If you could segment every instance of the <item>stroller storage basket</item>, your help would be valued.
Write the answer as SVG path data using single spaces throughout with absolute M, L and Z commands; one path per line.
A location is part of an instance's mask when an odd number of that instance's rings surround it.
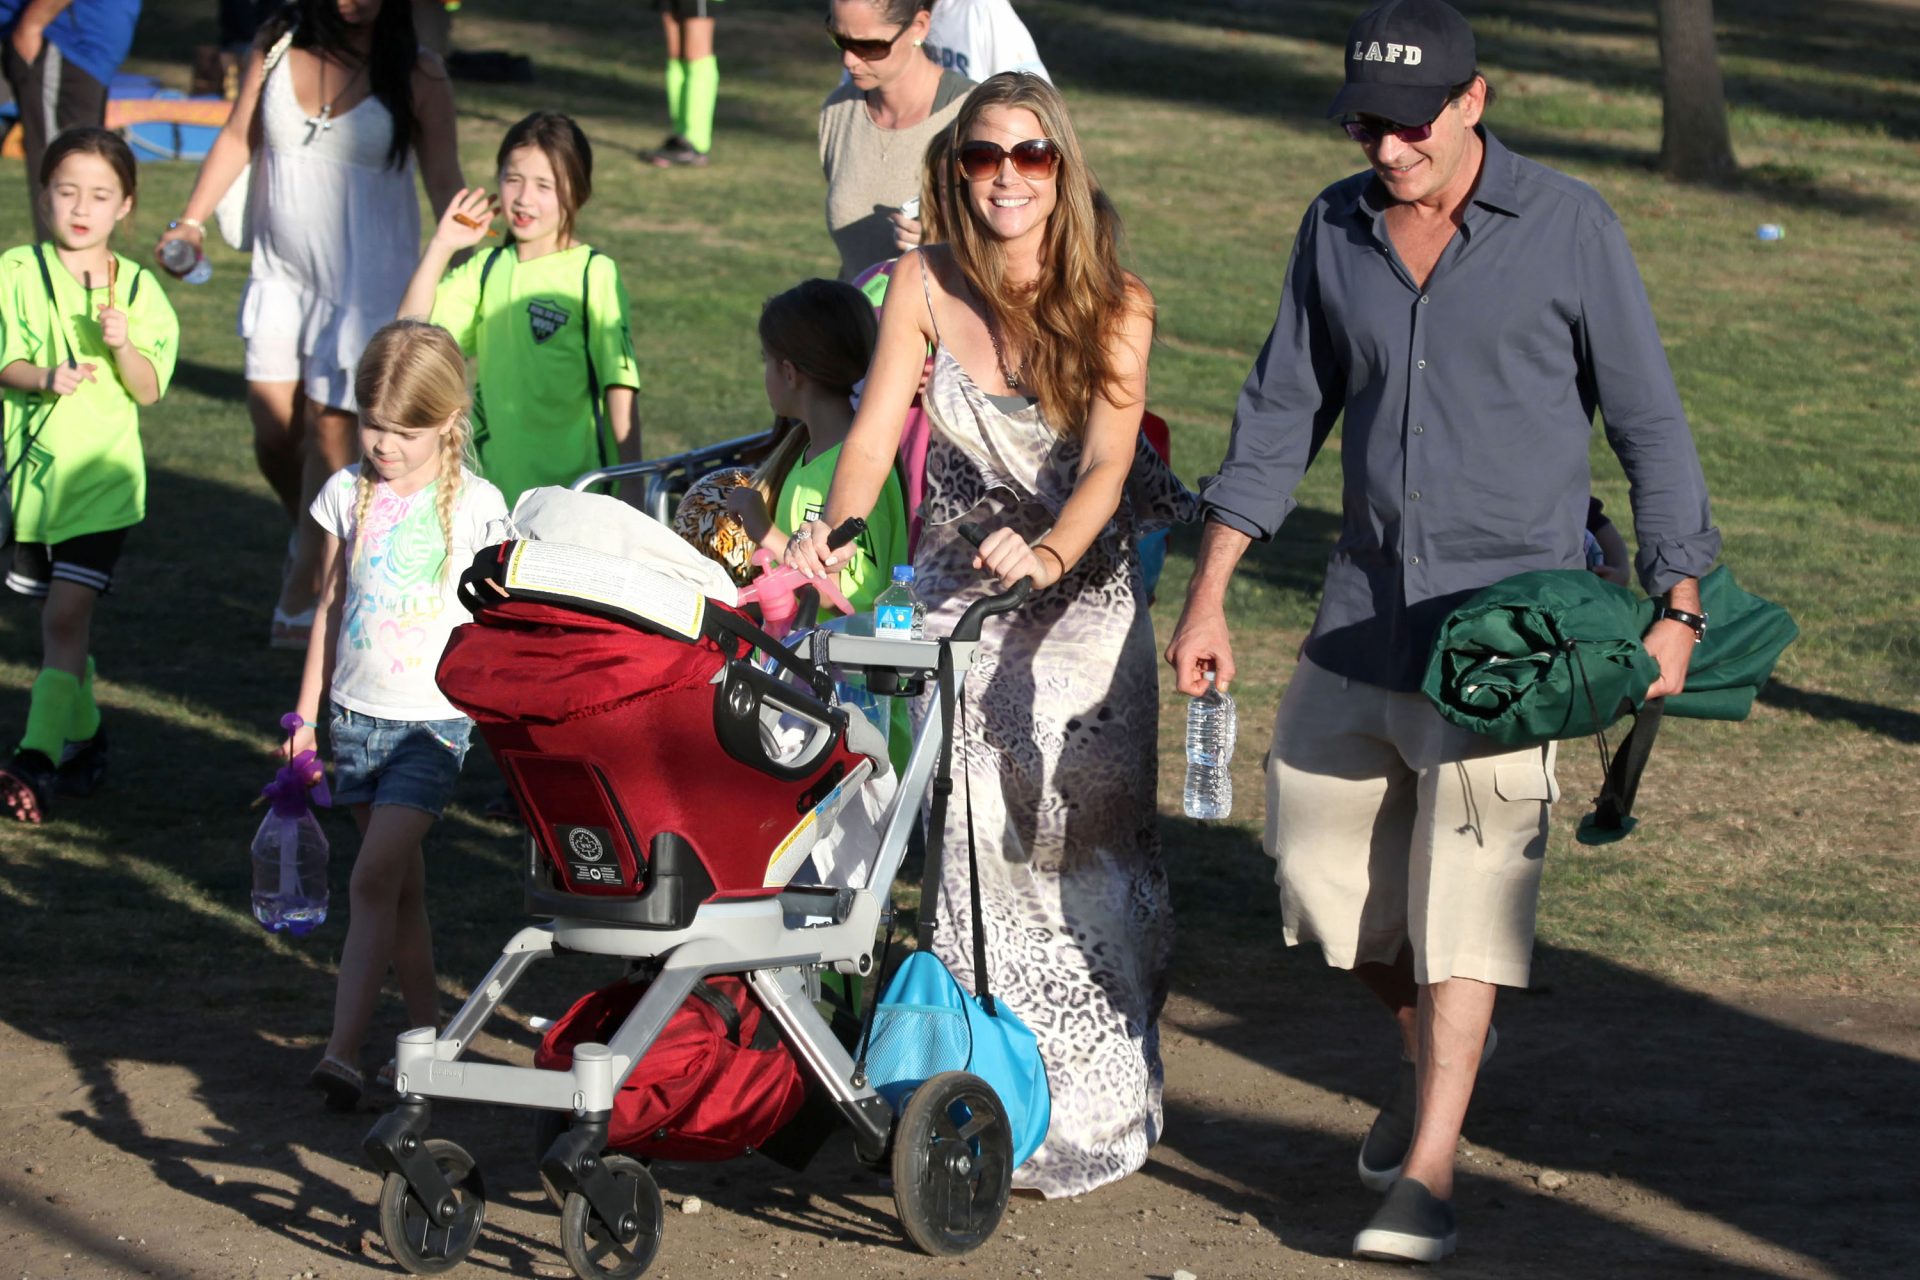
M 529 865 L 528 894 L 534 912 L 650 928 L 683 929 L 701 902 L 778 895 L 835 809 L 871 773 L 872 761 L 846 746 L 847 716 L 754 668 L 747 645 L 728 628 L 749 625 L 744 615 L 709 599 L 695 639 L 669 634 L 630 617 L 606 616 L 587 607 L 464 591 L 475 621 L 456 628 L 438 668 L 439 687 L 477 725 L 502 768 L 536 848 Z M 812 728 L 794 758 L 772 754 L 764 727 L 782 713 Z M 489 548 L 475 571 L 505 557 Z
M 806 1086 L 798 1064 L 775 1024 L 739 976 L 718 975 L 699 981 L 617 1092 L 607 1134 L 607 1148 L 649 1158 L 702 1161 L 727 1159 L 762 1146 L 792 1120 L 806 1098 Z M 536 1068 L 563 1071 L 571 1066 L 575 1044 L 610 1041 L 644 993 L 644 984 L 629 978 L 584 996 L 547 1031 L 535 1055 Z

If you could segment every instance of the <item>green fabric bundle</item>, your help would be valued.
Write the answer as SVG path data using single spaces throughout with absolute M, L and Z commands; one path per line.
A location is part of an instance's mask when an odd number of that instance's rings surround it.
M 1639 640 L 1653 620 L 1654 603 L 1582 569 L 1518 574 L 1477 593 L 1452 613 L 1440 629 L 1421 689 L 1450 722 L 1513 747 L 1595 734 L 1641 706 L 1660 671 Z M 1782 652 L 1799 631 L 1784 608 L 1743 591 L 1724 565 L 1701 580 L 1702 607 L 1709 619 L 1705 637 L 1694 653 L 1685 691 L 1664 700 L 1667 715 L 1736 721 L 1744 719 Z

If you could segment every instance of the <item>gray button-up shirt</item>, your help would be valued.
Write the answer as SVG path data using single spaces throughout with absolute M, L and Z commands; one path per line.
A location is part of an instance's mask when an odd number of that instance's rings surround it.
M 1335 673 L 1398 690 L 1417 690 L 1439 622 L 1472 592 L 1519 572 L 1581 567 L 1590 480 L 1588 446 L 1596 405 L 1630 482 L 1641 584 L 1652 594 L 1710 570 L 1719 552 L 1703 475 L 1638 271 L 1616 216 L 1592 188 L 1511 152 L 1482 128 L 1485 160 L 1462 224 L 1422 289 L 1394 252 L 1383 218 L 1388 202 L 1369 170 L 1333 185 L 1316 198 L 1299 228 L 1275 325 L 1242 390 L 1223 467 L 1203 484 L 1205 516 L 1265 541 L 1296 505 L 1292 493 L 1342 412 L 1343 528 L 1328 565 L 1323 598 L 1305 653 Z

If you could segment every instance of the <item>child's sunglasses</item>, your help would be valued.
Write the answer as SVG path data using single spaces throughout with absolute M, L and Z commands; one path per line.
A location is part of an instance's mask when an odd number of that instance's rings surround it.
M 895 46 L 911 25 L 904 26 L 889 39 L 859 39 L 842 36 L 832 29 L 832 19 L 830 15 L 826 20 L 830 39 L 834 45 L 844 53 L 850 53 L 863 62 L 872 63 L 882 61 L 889 57 Z
M 1432 121 L 1419 125 L 1408 126 L 1385 120 L 1356 119 L 1342 122 L 1342 126 L 1352 140 L 1363 145 L 1374 145 L 1390 134 L 1403 143 L 1417 143 L 1425 141 L 1432 135 Z
M 1011 158 L 1015 172 L 1025 179 L 1044 179 L 1052 177 L 1059 166 L 1060 152 L 1052 140 L 1045 138 L 1023 140 L 1009 149 L 985 140 L 968 141 L 959 147 L 956 154 L 958 168 L 968 181 L 982 181 L 998 174 L 1004 159 Z

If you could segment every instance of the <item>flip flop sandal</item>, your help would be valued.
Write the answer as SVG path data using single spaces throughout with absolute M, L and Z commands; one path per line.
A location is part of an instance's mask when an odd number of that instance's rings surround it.
M 364 1091 L 364 1078 L 359 1070 L 331 1056 L 324 1056 L 308 1076 L 308 1086 L 322 1092 L 327 1108 L 337 1112 L 352 1112 L 358 1108 Z
M 273 612 L 268 645 L 270 649 L 304 651 L 308 646 L 309 636 L 315 620 L 315 611 L 312 606 L 300 613 L 290 614 L 276 606 Z
M 28 823 L 40 823 L 48 816 L 51 798 L 56 788 L 58 773 L 52 761 L 37 751 L 18 751 L 8 763 L 0 766 L 0 813 Z

